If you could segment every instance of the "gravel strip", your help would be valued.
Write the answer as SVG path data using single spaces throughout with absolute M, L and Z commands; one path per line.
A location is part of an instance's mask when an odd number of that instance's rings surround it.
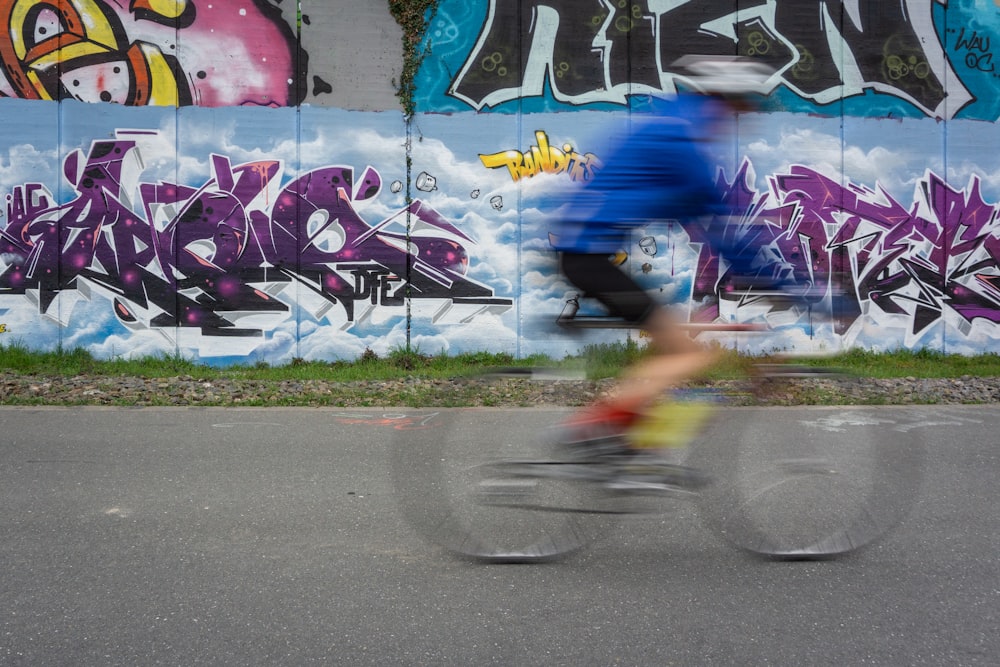
M 264 406 L 268 405 L 335 406 L 504 406 L 581 405 L 611 388 L 612 381 L 565 380 L 534 382 L 519 379 L 488 383 L 457 380 L 405 379 L 361 382 L 303 381 L 204 380 L 189 376 L 166 378 L 118 377 L 81 375 L 71 377 L 26 375 L 5 371 L 0 373 L 0 405 Z M 965 404 L 1000 403 L 1000 378 L 967 376 L 954 379 L 853 379 L 821 378 L 765 381 L 762 393 L 741 396 L 740 403 L 762 405 L 831 404 Z M 726 382 L 715 385 L 726 390 L 744 390 L 737 382 Z

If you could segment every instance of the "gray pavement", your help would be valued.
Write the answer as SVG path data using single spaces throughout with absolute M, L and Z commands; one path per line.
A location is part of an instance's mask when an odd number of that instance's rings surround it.
M 824 562 L 764 562 L 735 551 L 692 520 L 686 508 L 626 522 L 583 553 L 561 563 L 529 566 L 486 566 L 455 559 L 422 541 L 401 518 L 389 472 L 389 452 L 406 445 L 403 415 L 422 411 L 306 409 L 208 409 L 0 408 L 0 601 L 0 665 L 731 665 L 996 665 L 1000 659 L 1000 519 L 998 503 L 1000 409 L 971 407 L 873 408 L 882 429 L 923 439 L 928 449 L 923 487 L 908 519 L 885 541 L 848 558 Z M 516 436 L 553 417 L 541 410 L 481 410 L 481 422 Z M 807 422 L 831 424 L 842 411 L 799 408 L 773 412 L 775 421 L 797 429 Z

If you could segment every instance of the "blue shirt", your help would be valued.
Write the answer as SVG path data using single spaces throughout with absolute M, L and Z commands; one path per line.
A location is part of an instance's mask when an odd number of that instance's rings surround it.
M 714 177 L 713 169 L 701 152 L 701 144 L 711 139 L 710 133 L 723 112 L 720 102 L 710 97 L 694 95 L 683 95 L 647 116 L 634 115 L 631 130 L 617 142 L 607 158 L 602 157 L 604 165 L 585 186 L 570 195 L 569 205 L 557 222 L 550 240 L 556 250 L 567 252 L 611 254 L 626 247 L 629 229 L 645 226 L 651 222 L 673 219 L 683 222 L 703 216 L 725 213 L 725 208 Z

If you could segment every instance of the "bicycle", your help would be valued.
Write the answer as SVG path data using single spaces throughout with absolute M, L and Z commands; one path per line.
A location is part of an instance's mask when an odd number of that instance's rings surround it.
M 472 408 L 429 411 L 416 415 L 428 429 L 407 434 L 396 443 L 393 470 L 404 514 L 423 537 L 452 553 L 485 562 L 522 563 L 549 561 L 575 552 L 602 535 L 624 516 L 664 511 L 661 500 L 693 500 L 707 527 L 739 549 L 772 559 L 823 559 L 841 556 L 876 542 L 902 520 L 917 494 L 922 450 L 911 438 L 878 432 L 881 423 L 873 409 L 836 407 L 814 408 L 808 424 L 802 408 L 755 407 L 763 394 L 779 392 L 783 383 L 843 376 L 838 372 L 789 358 L 757 366 L 748 377 L 721 388 L 677 390 L 625 434 L 639 449 L 656 447 L 667 455 L 580 460 L 569 456 L 545 427 L 527 442 L 503 427 L 511 416 L 523 422 L 548 419 L 536 411 L 490 413 Z M 565 372 L 528 367 L 497 370 L 467 381 L 481 385 L 568 380 Z M 580 329 L 633 327 L 608 317 L 577 317 L 575 307 L 562 313 L 559 324 Z M 777 427 L 781 410 L 792 411 L 802 430 L 796 434 Z M 686 325 L 694 331 L 754 331 L 755 326 L 716 324 L 708 326 Z

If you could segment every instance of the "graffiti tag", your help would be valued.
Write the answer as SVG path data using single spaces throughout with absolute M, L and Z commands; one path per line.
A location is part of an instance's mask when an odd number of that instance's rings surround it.
M 963 26 L 955 39 L 954 50 L 966 52 L 964 58 L 966 66 L 977 71 L 988 72 L 996 71 L 993 61 L 993 55 L 990 51 L 991 40 L 988 36 L 984 37 L 974 30 L 967 34 Z
M 581 154 L 575 151 L 570 144 L 564 144 L 562 149 L 551 145 L 545 131 L 535 131 L 537 144 L 531 147 L 527 153 L 516 150 L 509 150 L 491 154 L 479 154 L 480 159 L 487 168 L 493 169 L 506 167 L 514 181 L 534 176 L 540 173 L 559 174 L 566 173 L 572 181 L 588 181 L 603 165 L 599 158 L 592 153 Z
M 559 102 L 576 105 L 600 102 L 625 103 L 630 94 L 673 93 L 687 81 L 670 66 L 684 55 L 741 55 L 758 59 L 775 69 L 775 75 L 757 92 L 767 95 L 783 84 L 802 97 L 823 104 L 871 90 L 902 98 L 932 117 L 950 117 L 974 98 L 955 76 L 933 25 L 933 0 L 906 0 L 896 3 L 843 3 L 832 0 L 818 0 L 803 12 L 801 4 L 790 0 L 752 0 L 735 4 L 729 0 L 693 0 L 686 2 L 579 0 L 492 0 L 476 43 L 449 88 L 449 93 L 478 110 L 520 98 L 550 94 Z M 992 60 L 982 55 L 983 41 L 968 39 L 967 46 L 978 52 L 976 66 L 988 67 Z

